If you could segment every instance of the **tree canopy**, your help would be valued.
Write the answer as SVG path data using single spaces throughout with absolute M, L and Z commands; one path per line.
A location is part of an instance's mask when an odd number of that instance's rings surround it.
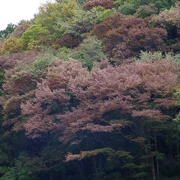
M 179 168 L 180 164 L 180 56 L 180 3 L 176 0 L 83 0 L 58 0 L 52 3 L 48 2 L 40 7 L 38 12 L 31 21 L 23 20 L 16 25 L 9 24 L 5 30 L 0 31 L 0 176 L 0 180 L 133 180 L 180 180 Z

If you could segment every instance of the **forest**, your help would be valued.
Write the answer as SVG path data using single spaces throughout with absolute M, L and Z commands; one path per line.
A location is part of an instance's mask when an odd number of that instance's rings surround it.
M 34 15 L 33 20 L 22 20 L 16 25 L 11 23 L 7 25 L 6 29 L 0 31 L 0 180 L 180 180 L 180 174 L 180 29 L 180 1 L 176 0 L 56 0 L 56 2 L 48 2 L 40 6 L 38 13 Z

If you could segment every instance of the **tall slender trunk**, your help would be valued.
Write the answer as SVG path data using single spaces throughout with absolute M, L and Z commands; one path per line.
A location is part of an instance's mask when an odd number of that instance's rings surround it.
M 53 180 L 53 174 L 51 170 L 50 175 L 50 176 L 49 180 Z
M 156 157 L 156 168 L 157 178 L 159 178 L 159 162 L 157 156 Z M 155 146 L 155 151 L 158 152 L 157 139 L 156 132 L 154 132 Z
M 178 143 L 179 139 L 177 135 L 176 141 L 176 145 L 177 157 L 179 161 L 180 159 L 180 154 L 179 145 L 179 141 Z
M 150 149 L 149 152 L 150 157 L 151 169 L 152 176 L 152 180 L 156 180 L 156 173 L 155 168 L 154 155 L 152 153 L 152 149 Z M 150 139 L 148 139 L 148 142 L 150 146 L 151 144 Z
M 154 159 L 152 155 L 151 158 L 151 166 L 152 176 L 153 180 L 156 180 L 155 167 L 154 163 Z

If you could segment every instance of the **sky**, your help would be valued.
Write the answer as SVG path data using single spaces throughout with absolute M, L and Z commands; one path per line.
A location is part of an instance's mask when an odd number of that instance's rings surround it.
M 38 11 L 38 7 L 39 9 L 40 5 L 51 1 L 51 2 L 55 0 L 0 0 L 0 30 L 4 30 L 7 26 L 7 25 L 11 23 L 16 24 L 20 22 L 22 20 L 31 20 Z

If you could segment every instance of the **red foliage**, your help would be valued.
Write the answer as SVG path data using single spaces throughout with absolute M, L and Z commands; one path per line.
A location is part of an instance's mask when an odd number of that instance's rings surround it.
M 118 44 L 116 45 L 114 49 L 113 47 L 112 53 L 113 59 L 111 60 L 117 64 L 125 63 L 123 62 L 126 61 L 127 63 L 127 59 L 133 56 L 133 55 L 130 49 L 127 48 L 127 43 L 123 42 L 124 43 Z M 120 60 L 122 61 L 119 61 Z
M 73 48 L 77 46 L 81 43 L 82 39 L 79 37 L 74 36 L 74 35 L 70 33 L 68 34 L 67 34 L 61 38 L 55 39 L 57 40 L 53 43 L 55 47 L 61 47 L 65 46 L 69 48 Z
M 104 44 L 107 51 L 112 56 L 113 56 L 115 52 L 115 57 L 120 57 L 120 55 L 123 54 L 122 44 L 124 46 L 125 44 L 127 51 L 126 49 L 125 58 L 135 55 L 138 55 L 141 50 L 146 50 L 151 51 L 159 49 L 157 48 L 162 48 L 163 43 L 163 39 L 165 39 L 167 35 L 167 33 L 165 29 L 161 28 L 150 28 L 145 20 L 141 18 L 137 18 L 132 16 L 127 16 L 119 14 L 116 14 L 116 15 L 106 18 L 104 22 L 100 24 L 95 25 L 93 29 L 93 34 L 95 34 L 98 38 L 102 39 Z M 116 48 L 116 50 L 113 49 Z
M 27 93 L 35 87 L 37 82 L 35 77 L 34 76 L 31 72 L 15 71 L 17 70 L 13 69 L 5 72 L 7 73 L 5 75 L 6 82 L 3 86 L 4 91 L 9 95 L 13 96 L 25 94 Z
M 4 69 L 7 69 L 12 68 L 16 66 L 17 62 L 21 62 L 20 61 L 24 63 L 32 63 L 34 60 L 39 54 L 40 53 L 36 50 L 33 50 L 31 51 L 19 53 L 14 53 L 8 56 L 0 56 L 0 67 Z
M 84 3 L 84 8 L 88 10 L 94 8 L 92 7 L 101 6 L 108 9 L 108 8 L 112 8 L 114 0 L 92 0 Z
M 29 96 L 32 96 L 33 92 L 31 92 L 32 90 L 36 88 L 37 80 L 36 76 L 35 78 L 32 73 L 24 70 L 24 66 L 25 66 L 32 63 L 37 55 L 40 53 L 38 52 L 34 50 L 34 51 L 12 54 L 9 56 L 1 56 L 0 59 L 1 63 L 0 63 L 2 68 L 5 69 L 5 82 L 3 85 L 3 89 L 6 94 L 4 104 L 4 114 L 6 114 L 6 117 L 4 117 L 5 120 L 8 119 L 8 121 L 11 121 L 9 116 L 13 116 L 11 117 L 14 118 L 14 116 L 18 116 L 19 113 L 20 115 L 20 105 L 23 100 L 27 100 Z M 18 62 L 19 62 L 18 66 L 16 66 Z M 14 111 L 15 115 L 12 115 Z M 6 123 L 9 124 L 9 122 Z
M 57 129 L 57 127 L 61 126 L 60 124 L 55 122 L 57 113 L 59 112 L 63 113 L 67 111 L 69 104 L 71 99 L 67 92 L 68 88 L 69 81 L 79 75 L 84 75 L 88 73 L 85 69 L 83 69 L 80 63 L 76 61 L 70 62 L 58 61 L 51 67 L 49 67 L 47 75 L 45 79 L 40 83 L 38 85 L 37 89 L 35 93 L 35 98 L 25 104 L 22 104 L 23 115 L 24 114 L 25 114 L 29 116 L 27 123 L 25 123 L 24 127 L 27 131 L 27 134 L 31 134 L 33 138 L 39 135 L 39 131 L 44 133 L 50 131 L 48 130 L 53 130 L 53 131 Z
M 13 124 L 13 125 L 22 121 L 21 114 L 20 104 L 24 101 L 25 101 L 34 96 L 34 92 L 33 91 L 36 87 L 37 82 L 38 78 L 33 75 L 29 70 L 30 69 L 26 69 L 26 66 L 30 65 L 40 53 L 36 50 L 32 50 L 32 51 L 20 53 L 15 53 L 8 56 L 1 56 L 0 58 L 0 62 L 1 68 L 5 69 L 5 83 L 3 84 L 3 88 L 5 95 L 3 105 L 3 110 L 4 118 L 3 116 L 4 121 L 3 124 L 8 126 Z
M 23 125 L 26 130 L 28 135 L 34 138 L 50 131 L 63 131 L 64 135 L 60 139 L 63 141 L 68 141 L 74 134 L 80 130 L 88 130 L 92 132 L 110 132 L 116 128 L 120 128 L 127 123 L 122 121 L 114 122 L 108 121 L 108 113 L 117 110 L 122 114 L 126 113 L 135 118 L 143 117 L 143 118 L 159 120 L 166 118 L 159 108 L 167 108 L 173 105 L 172 101 L 170 101 L 168 92 L 166 96 L 164 92 L 171 90 L 169 89 L 176 84 L 176 67 L 168 62 L 166 61 L 158 61 L 156 64 L 152 62 L 148 63 L 138 63 L 124 64 L 117 67 L 113 67 L 109 65 L 100 68 L 96 66 L 90 74 L 86 69 L 81 67 L 80 63 L 75 61 L 71 63 L 67 62 L 58 62 L 54 67 L 52 66 L 49 70 L 46 78 L 39 84 L 35 94 L 35 98 L 28 101 L 21 106 L 23 114 L 27 117 L 27 122 Z M 170 103 L 163 106 L 163 102 L 167 103 L 169 101 Z
M 168 44 L 167 47 L 166 51 L 174 51 L 174 53 L 179 53 L 180 51 L 180 23 L 179 25 L 180 19 L 180 2 L 178 2 L 177 1 L 176 6 L 174 9 L 166 10 L 163 11 L 158 14 L 160 15 L 152 16 L 151 21 L 152 25 L 159 27 L 162 27 L 166 29 L 168 33 L 167 44 Z

